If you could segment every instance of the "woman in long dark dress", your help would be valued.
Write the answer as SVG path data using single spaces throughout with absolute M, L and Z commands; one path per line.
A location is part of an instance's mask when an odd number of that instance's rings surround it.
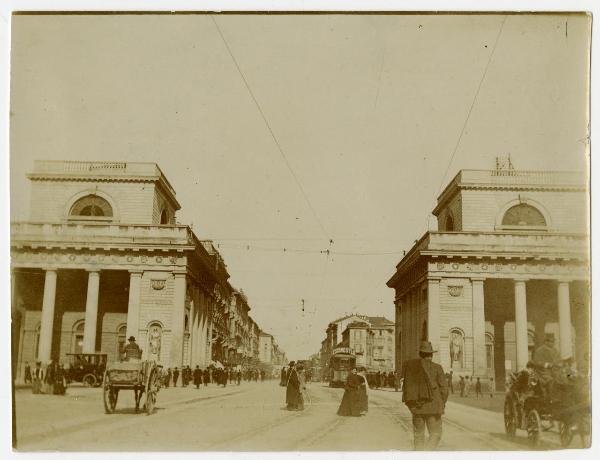
M 357 375 L 357 369 L 353 368 L 347 378 L 344 394 L 338 410 L 337 414 L 341 416 L 360 416 L 361 409 L 359 391 L 359 387 L 364 380 L 361 376 Z
M 304 409 L 304 405 L 301 390 L 303 385 L 301 380 L 295 367 L 295 363 L 293 361 L 289 363 L 288 378 L 286 392 L 286 402 L 287 410 L 298 411 Z

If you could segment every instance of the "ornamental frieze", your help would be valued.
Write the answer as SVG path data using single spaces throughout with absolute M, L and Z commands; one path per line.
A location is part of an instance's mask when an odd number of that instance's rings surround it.
M 515 275 L 527 275 L 545 277 L 556 275 L 571 275 L 577 277 L 586 278 L 589 276 L 587 264 L 581 263 L 542 263 L 534 261 L 528 262 L 508 263 L 488 262 L 484 261 L 478 262 L 467 261 L 455 262 L 437 262 L 429 262 L 428 269 L 429 274 L 445 275 L 460 274 L 464 276 L 466 274 L 481 274 L 485 276 L 502 278 L 503 277 L 511 277 Z
M 186 256 L 153 256 L 125 253 L 121 254 L 109 253 L 77 252 L 26 251 L 13 249 L 11 253 L 12 264 L 21 265 L 31 264 L 32 266 L 54 264 L 59 265 L 63 264 L 69 267 L 75 265 L 134 265 L 163 266 L 167 265 L 186 266 Z

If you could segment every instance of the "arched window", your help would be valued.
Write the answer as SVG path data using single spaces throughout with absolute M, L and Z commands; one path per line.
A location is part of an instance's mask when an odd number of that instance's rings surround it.
M 126 344 L 126 324 L 125 324 L 118 326 L 117 333 L 117 342 L 116 347 L 117 357 L 121 357 L 122 356 L 124 352 L 124 348 Z
M 166 209 L 163 209 L 160 216 L 160 224 L 163 225 L 169 224 L 169 218 L 168 213 Z
M 486 355 L 487 367 L 488 371 L 493 371 L 494 367 L 494 337 L 489 333 L 485 333 L 485 343 Z
M 541 227 L 545 227 L 547 224 L 543 214 L 536 208 L 528 204 L 522 203 L 508 209 L 504 215 L 502 221 L 502 226 Z
M 450 362 L 452 368 L 464 368 L 464 335 L 463 331 L 458 328 L 452 328 L 449 332 L 449 340 Z
M 97 195 L 90 194 L 78 200 L 73 204 L 69 213 L 70 216 L 97 217 L 113 217 L 113 211 L 111 205 L 103 198 Z
M 453 217 L 452 216 L 451 214 L 448 214 L 446 218 L 445 225 L 445 231 L 453 231 L 455 230 Z
M 80 320 L 73 325 L 72 334 L 72 345 L 71 347 L 72 353 L 82 353 L 83 351 L 84 330 L 85 324 L 85 320 Z

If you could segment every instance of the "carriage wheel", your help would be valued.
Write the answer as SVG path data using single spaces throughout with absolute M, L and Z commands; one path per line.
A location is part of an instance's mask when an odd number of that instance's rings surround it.
M 517 413 L 514 401 L 510 398 L 507 397 L 505 401 L 504 408 L 504 419 L 505 431 L 507 436 L 511 438 L 515 436 L 517 427 Z
M 156 400 L 156 393 L 152 390 L 151 390 L 147 392 L 145 406 L 147 414 L 147 415 L 151 415 L 153 413 Z
M 105 383 L 103 389 L 104 403 L 105 413 L 110 414 L 114 413 L 116 407 L 118 396 L 118 390 L 113 388 L 109 383 Z
M 145 408 L 148 416 L 153 413 L 155 405 L 157 392 L 158 392 L 158 380 L 157 382 L 158 375 L 156 370 L 152 370 L 147 382 L 146 391 L 146 397 Z
M 573 432 L 573 428 L 570 423 L 562 421 L 559 424 L 559 430 L 560 440 L 562 447 L 568 447 L 572 441 L 574 433 Z
M 540 442 L 541 424 L 541 420 L 538 411 L 535 409 L 533 409 L 528 412 L 526 426 L 529 440 L 533 448 L 539 447 Z
M 92 387 L 96 385 L 97 381 L 96 377 L 92 374 L 87 374 L 83 376 L 82 381 L 83 385 L 87 387 Z

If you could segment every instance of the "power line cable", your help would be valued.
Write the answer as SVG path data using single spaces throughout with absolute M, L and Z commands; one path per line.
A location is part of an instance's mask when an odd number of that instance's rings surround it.
M 253 93 L 231 49 L 214 16 L 211 14 L 211 18 L 222 40 L 243 81 L 263 120 L 283 160 L 301 192 L 304 199 L 312 212 L 313 215 L 324 235 L 329 240 L 331 240 L 309 199 L 302 185 L 285 154 L 260 105 Z
M 435 206 L 435 203 L 444 185 L 444 182 L 452 164 L 457 151 L 459 147 L 471 115 L 489 68 L 493 58 L 506 21 L 509 16 L 504 16 L 499 29 L 491 52 L 481 77 L 471 104 L 454 147 L 451 153 L 450 158 L 436 195 L 434 198 L 432 205 Z M 429 225 L 431 214 L 429 211 L 427 214 L 425 231 L 429 230 Z

